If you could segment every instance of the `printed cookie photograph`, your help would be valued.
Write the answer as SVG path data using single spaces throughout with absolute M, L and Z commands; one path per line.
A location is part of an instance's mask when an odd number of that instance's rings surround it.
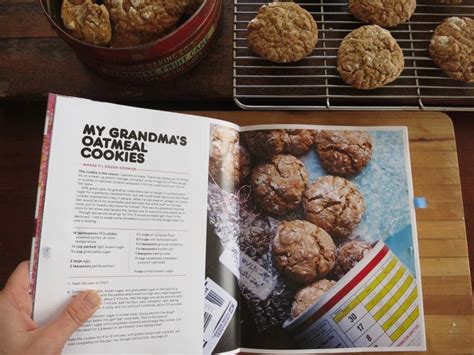
M 212 124 L 210 129 L 208 219 L 211 238 L 218 239 L 223 249 L 218 261 L 235 275 L 238 283 L 241 312 L 241 341 L 244 348 L 287 349 L 302 349 L 375 346 L 392 346 L 396 344 L 421 344 L 422 326 L 419 322 L 419 299 L 417 291 L 419 276 L 414 254 L 416 230 L 412 222 L 410 197 L 412 193 L 409 171 L 406 131 L 399 127 L 353 129 L 338 127 L 269 126 L 265 129 L 246 127 L 240 132 L 235 128 Z M 397 328 L 380 304 L 391 298 L 400 287 L 407 294 L 406 307 L 398 312 L 407 312 L 405 326 L 412 329 L 410 337 L 401 341 L 394 333 Z M 348 331 L 357 317 L 366 317 L 382 327 L 375 333 L 364 333 L 365 341 L 360 340 L 353 330 L 345 335 L 336 332 L 331 336 L 314 337 L 314 330 L 327 328 L 330 321 Z M 335 302 L 341 302 L 338 310 L 329 318 L 320 316 L 322 309 Z M 371 274 L 372 280 L 348 291 L 355 280 L 365 274 Z M 379 294 L 370 303 L 367 299 L 368 290 Z M 231 159 L 236 164 L 215 164 L 217 154 L 221 163 Z

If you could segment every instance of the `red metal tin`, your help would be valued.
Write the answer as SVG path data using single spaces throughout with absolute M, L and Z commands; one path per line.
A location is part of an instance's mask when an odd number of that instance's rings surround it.
M 222 0 L 205 0 L 201 7 L 184 23 L 172 32 L 159 39 L 140 46 L 125 48 L 112 48 L 96 46 L 82 41 L 75 38 L 65 31 L 60 16 L 61 0 L 40 0 L 42 7 L 54 30 L 72 47 L 79 59 L 92 69 L 106 76 L 134 82 L 144 82 L 151 81 L 179 76 L 193 67 L 208 53 L 215 41 L 220 30 L 222 13 Z

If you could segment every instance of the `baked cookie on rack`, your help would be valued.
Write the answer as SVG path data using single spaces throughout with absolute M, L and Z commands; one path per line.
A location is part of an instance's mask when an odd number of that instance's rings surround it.
M 449 17 L 442 22 L 436 29 L 433 35 L 430 43 L 429 50 L 431 57 L 437 66 L 443 70 L 447 75 L 454 79 L 471 83 L 474 82 L 474 19 L 466 17 Z
M 322 130 L 317 134 L 315 142 L 317 154 L 325 170 L 332 174 L 346 177 L 354 175 L 360 172 L 368 163 L 372 156 L 372 141 L 370 135 L 365 131 L 339 130 Z
M 359 28 L 353 31 L 346 36 L 341 43 L 338 51 L 337 62 L 337 69 L 344 81 L 350 85 L 359 89 L 374 89 L 385 85 L 393 81 L 399 77 L 404 68 L 404 58 L 402 50 L 390 33 L 390 32 L 376 25 L 367 25 Z
M 401 23 L 405 22 L 414 14 L 416 7 L 416 0 L 380 0 L 376 1 L 372 0 L 349 0 L 349 10 L 353 16 L 362 21 L 362 22 L 374 24 L 384 27 L 395 27 Z
M 356 186 L 347 179 L 340 177 L 327 175 L 319 178 L 314 181 L 303 194 L 303 203 L 306 221 L 307 220 L 322 228 L 333 237 L 344 237 L 349 236 L 354 229 L 360 222 L 365 210 L 365 204 L 363 196 Z
M 296 62 L 309 55 L 316 46 L 318 34 L 317 25 L 311 14 L 297 4 L 292 2 L 273 2 L 260 8 L 255 18 L 249 22 L 247 29 L 247 40 L 249 48 L 258 55 L 273 62 L 281 63 Z

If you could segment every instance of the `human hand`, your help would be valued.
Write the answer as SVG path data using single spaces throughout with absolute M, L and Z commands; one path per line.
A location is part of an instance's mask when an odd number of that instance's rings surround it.
M 28 261 L 19 264 L 8 280 L 4 288 L 0 293 L 0 355 L 55 355 L 60 354 L 66 342 L 73 333 L 94 314 L 100 306 L 100 295 L 94 291 L 84 291 L 73 297 L 70 302 L 57 318 L 49 324 L 40 327 L 31 319 L 32 305 L 32 299 L 29 293 L 29 278 Z

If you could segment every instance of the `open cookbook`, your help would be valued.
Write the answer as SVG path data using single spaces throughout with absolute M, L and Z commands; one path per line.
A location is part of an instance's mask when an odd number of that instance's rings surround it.
M 418 351 L 426 349 L 420 272 L 407 129 L 403 127 L 353 127 L 294 125 L 265 125 L 240 127 L 228 122 L 208 118 L 101 103 L 83 99 L 49 95 L 36 214 L 37 224 L 32 248 L 31 283 L 34 302 L 33 319 L 41 325 L 56 316 L 74 294 L 87 289 L 98 290 L 102 299 L 101 309 L 70 338 L 63 353 L 100 353 L 196 354 L 254 352 L 318 353 L 361 351 Z

